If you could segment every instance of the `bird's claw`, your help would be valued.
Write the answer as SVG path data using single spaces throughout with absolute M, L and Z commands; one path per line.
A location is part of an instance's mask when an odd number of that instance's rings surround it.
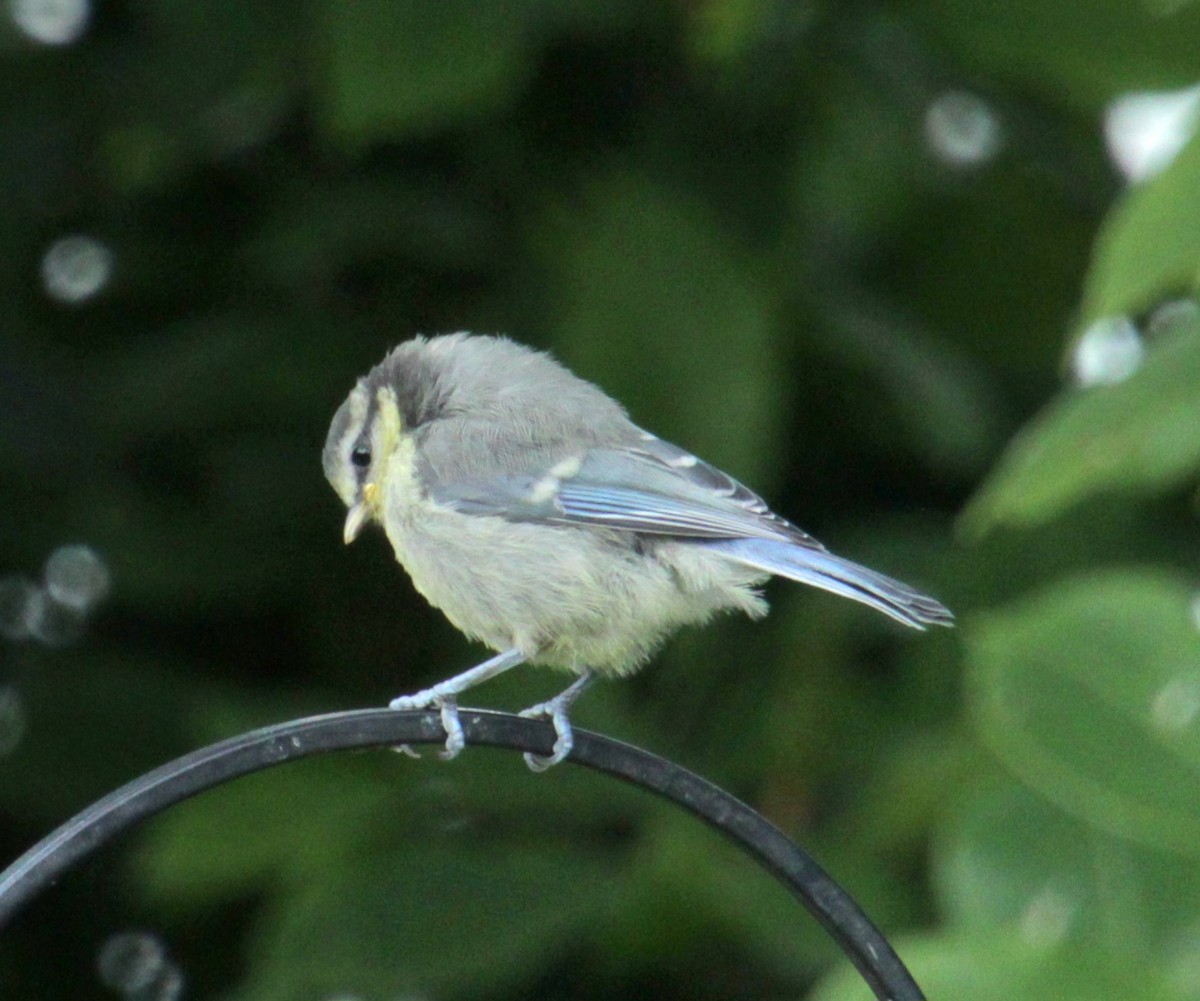
M 443 728 L 446 734 L 444 749 L 438 752 L 438 757 L 445 761 L 453 760 L 465 747 L 465 737 L 459 714 L 456 698 L 444 698 L 440 705 L 440 715 Z
M 553 725 L 557 736 L 550 756 L 540 756 L 526 751 L 523 756 L 529 769 L 536 773 L 543 772 L 565 760 L 570 754 L 574 744 L 573 732 L 568 715 L 570 702 L 558 697 L 523 710 L 520 715 L 527 718 L 547 718 Z
M 438 708 L 443 729 L 446 734 L 444 749 L 437 754 L 443 760 L 449 761 L 458 756 L 466 745 L 465 737 L 459 714 L 456 697 L 449 695 L 443 695 L 432 689 L 409 696 L 401 696 L 391 700 L 388 707 L 394 710 L 412 710 Z M 419 758 L 419 754 L 406 744 L 401 744 L 398 749 L 410 757 Z

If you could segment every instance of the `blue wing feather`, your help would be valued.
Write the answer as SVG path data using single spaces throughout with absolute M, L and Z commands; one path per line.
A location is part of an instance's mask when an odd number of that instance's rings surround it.
M 429 486 L 434 502 L 463 513 L 537 523 L 600 527 L 649 535 L 691 539 L 727 558 L 770 574 L 783 576 L 866 604 L 909 626 L 949 625 L 954 616 L 940 603 L 905 584 L 833 554 L 801 530 L 771 512 L 761 498 L 725 474 L 672 445 L 644 433 L 638 445 L 621 449 L 594 449 L 575 460 L 567 459 L 536 473 L 509 474 Z
M 742 502 L 731 495 L 700 484 L 637 453 L 597 449 L 583 458 L 569 476 L 517 474 L 438 485 L 429 491 L 435 502 L 464 513 L 500 516 L 512 520 L 564 524 L 587 524 L 647 534 L 710 539 L 745 537 L 785 539 L 816 547 L 817 543 L 781 519 Z
M 644 433 L 636 445 L 623 448 L 591 449 L 574 463 L 560 463 L 540 473 L 508 474 L 431 486 L 431 497 L 439 503 L 465 513 L 558 524 L 589 524 L 645 534 L 710 539 L 749 537 L 785 540 L 818 550 L 821 544 L 769 510 L 763 500 L 729 476 L 676 447 Z

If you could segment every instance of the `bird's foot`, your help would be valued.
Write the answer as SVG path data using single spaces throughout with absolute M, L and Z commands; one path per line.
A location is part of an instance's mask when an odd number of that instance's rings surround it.
M 439 709 L 442 726 L 446 734 L 444 749 L 437 753 L 441 759 L 448 761 L 458 756 L 465 746 L 465 738 L 455 695 L 443 693 L 436 687 L 408 696 L 400 696 L 390 701 L 389 707 L 394 710 L 415 710 L 433 708 Z M 419 753 L 406 744 L 401 744 L 398 749 L 410 757 L 420 757 Z
M 442 725 L 446 735 L 445 747 L 439 756 L 444 760 L 449 760 L 457 756 L 466 744 L 457 704 L 459 694 L 524 662 L 527 656 L 518 649 L 511 649 L 497 654 L 482 663 L 416 694 L 395 698 L 390 703 L 390 708 L 398 710 L 414 710 L 439 708 Z M 401 745 L 399 749 L 410 756 L 419 757 L 417 753 L 406 745 Z
M 524 759 L 530 770 L 540 773 L 562 762 L 570 753 L 574 744 L 573 732 L 568 715 L 568 706 L 562 706 L 559 701 L 560 696 L 525 709 L 519 715 L 529 718 L 545 718 L 551 721 L 555 729 L 556 737 L 551 756 L 539 756 L 529 752 L 524 752 Z
M 565 690 L 550 700 L 537 704 L 521 712 L 522 717 L 547 719 L 553 724 L 556 736 L 551 755 L 542 757 L 527 751 L 523 758 L 530 770 L 540 773 L 560 763 L 570 755 L 574 745 L 574 736 L 568 713 L 576 700 L 593 679 L 591 674 L 583 674 Z

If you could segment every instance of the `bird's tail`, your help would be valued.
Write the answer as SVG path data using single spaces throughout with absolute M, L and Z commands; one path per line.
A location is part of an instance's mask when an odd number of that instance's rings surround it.
M 823 550 L 808 548 L 781 540 L 743 538 L 708 541 L 705 545 L 740 563 L 822 589 L 867 605 L 910 627 L 922 629 L 929 625 L 952 626 L 954 615 L 938 601 L 904 583 Z

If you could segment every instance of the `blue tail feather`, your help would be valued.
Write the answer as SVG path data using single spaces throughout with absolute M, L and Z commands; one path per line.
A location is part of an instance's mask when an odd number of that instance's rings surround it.
M 823 550 L 806 547 L 780 540 L 744 538 L 700 543 L 740 563 L 822 589 L 867 605 L 910 627 L 922 629 L 929 625 L 953 625 L 954 615 L 939 602 L 908 585 L 856 563 Z

